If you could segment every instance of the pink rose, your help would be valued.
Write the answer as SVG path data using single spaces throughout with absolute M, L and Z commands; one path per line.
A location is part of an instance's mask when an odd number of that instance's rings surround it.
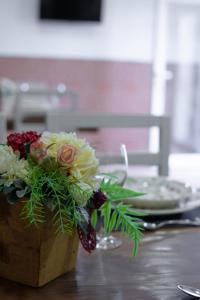
M 35 141 L 37 142 L 32 143 L 30 147 L 30 155 L 39 162 L 40 162 L 47 156 L 47 152 L 46 147 L 44 143 L 40 141 Z
M 58 149 L 57 156 L 58 163 L 62 166 L 66 166 L 72 163 L 74 160 L 75 155 L 77 150 L 73 145 L 65 144 Z

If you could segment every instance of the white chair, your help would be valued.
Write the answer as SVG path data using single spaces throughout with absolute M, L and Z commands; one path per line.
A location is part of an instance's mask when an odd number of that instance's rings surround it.
M 0 144 L 5 142 L 6 134 L 6 118 L 4 114 L 2 113 L 0 113 Z
M 41 132 L 45 129 L 46 125 L 46 115 L 48 111 L 57 108 L 62 107 L 63 98 L 68 103 L 67 108 L 68 111 L 76 111 L 78 106 L 78 94 L 71 90 L 66 88 L 65 85 L 61 84 L 54 88 L 50 88 L 46 85 L 41 83 L 33 83 L 24 82 L 19 85 L 16 94 L 15 110 L 14 119 L 14 128 L 16 131 L 31 130 L 36 130 Z
M 168 176 L 168 161 L 169 155 L 170 133 L 170 122 L 169 117 L 165 116 L 141 115 L 134 115 L 126 114 L 122 115 L 116 114 L 92 113 L 73 113 L 67 114 L 63 111 L 52 111 L 47 113 L 47 127 L 49 131 L 53 132 L 66 131 L 70 131 L 75 130 L 83 128 L 91 129 L 102 128 L 144 128 L 159 127 L 159 147 L 158 152 L 154 153 L 149 152 L 145 152 L 138 153 L 128 152 L 129 164 L 138 165 L 153 165 L 158 167 L 158 175 Z M 100 158 L 100 163 L 104 164 L 108 163 L 113 164 L 117 163 L 121 163 L 121 156 L 119 155 L 108 156 L 103 154 Z
M 15 95 L 17 90 L 17 86 L 15 82 L 9 79 L 5 78 L 1 78 L 0 81 L 0 101 L 1 111 L 5 114 L 6 118 L 8 121 L 12 121 L 13 119 L 14 112 L 15 108 L 15 103 L 16 99 Z

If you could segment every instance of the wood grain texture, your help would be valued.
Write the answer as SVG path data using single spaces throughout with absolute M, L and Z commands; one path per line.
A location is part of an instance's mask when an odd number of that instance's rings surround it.
M 97 250 L 90 255 L 80 248 L 77 265 L 75 270 L 60 277 L 41 288 L 33 288 L 25 286 L 3 279 L 0 280 L 0 299 L 7 300 L 78 300 L 173 300 L 187 300 L 191 299 L 176 288 L 177 284 L 187 284 L 193 286 L 200 287 L 200 253 L 199 249 L 200 245 L 200 230 L 197 228 L 183 228 L 179 229 L 162 230 L 150 233 L 144 235 L 140 248 L 139 254 L 135 259 L 130 256 L 131 242 L 124 238 L 122 246 L 117 249 L 108 251 L 101 251 Z
M 13 205 L 8 204 L 5 198 L 1 194 L 0 201 L 0 276 L 9 279 L 22 283 L 37 287 L 45 284 L 51 280 L 71 270 L 75 267 L 79 240 L 76 231 L 70 236 L 60 234 L 56 235 L 52 220 L 52 215 L 48 212 L 46 215 L 46 222 L 37 227 L 28 225 L 26 221 L 21 220 L 20 214 L 23 203 L 20 203 Z

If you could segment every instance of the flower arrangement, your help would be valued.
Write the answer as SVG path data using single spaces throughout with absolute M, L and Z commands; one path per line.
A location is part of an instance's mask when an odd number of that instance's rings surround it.
M 131 190 L 123 188 L 115 183 L 112 179 L 99 181 L 96 176 L 98 174 L 99 163 L 95 155 L 94 149 L 83 139 L 77 137 L 75 133 L 56 133 L 44 132 L 42 135 L 32 131 L 10 134 L 7 138 L 7 144 L 0 144 L 0 192 L 6 194 L 7 201 L 12 204 L 22 201 L 24 205 L 21 212 L 21 216 L 27 219 L 30 224 L 37 224 L 45 221 L 45 212 L 47 208 L 53 212 L 53 221 L 57 232 L 70 234 L 75 226 L 81 242 L 85 250 L 90 252 L 96 248 L 96 235 L 95 228 L 97 221 L 97 212 L 99 209 L 104 221 L 104 227 L 108 233 L 115 228 L 119 228 L 134 241 L 133 254 L 136 254 L 140 235 L 139 215 L 132 211 L 128 205 L 120 202 L 121 199 L 136 196 L 140 194 Z

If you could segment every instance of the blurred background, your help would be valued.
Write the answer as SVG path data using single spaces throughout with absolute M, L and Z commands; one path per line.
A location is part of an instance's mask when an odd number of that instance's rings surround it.
M 9 130 L 20 129 L 20 118 L 31 117 L 37 122 L 45 116 L 41 113 L 56 107 L 69 107 L 66 98 L 71 98 L 76 105 L 69 109 L 84 112 L 100 112 L 169 115 L 171 119 L 171 152 L 200 152 L 200 62 L 199 58 L 200 6 L 200 0 L 83 0 L 79 1 L 33 0 L 0 0 L 0 88 L 1 94 L 0 110 L 6 113 Z M 131 140 L 135 148 L 146 147 L 149 141 L 145 130 L 138 129 Z M 150 146 L 154 148 L 154 136 L 150 137 Z M 112 145 L 116 137 L 112 136 L 107 142 Z M 126 144 L 131 143 L 128 132 Z

